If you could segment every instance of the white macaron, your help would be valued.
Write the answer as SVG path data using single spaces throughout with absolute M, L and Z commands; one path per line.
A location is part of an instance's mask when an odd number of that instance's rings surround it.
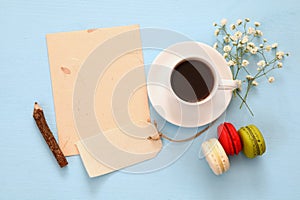
M 227 171 L 230 167 L 230 165 L 228 157 L 226 154 L 226 153 L 222 146 L 216 138 L 212 138 L 202 143 L 202 151 L 209 165 L 213 172 L 217 175 L 219 175 Z

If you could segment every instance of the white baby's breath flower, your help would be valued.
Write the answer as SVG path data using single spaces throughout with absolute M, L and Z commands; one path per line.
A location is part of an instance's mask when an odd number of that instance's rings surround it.
M 229 37 L 227 36 L 226 35 L 223 39 L 225 43 L 229 43 L 230 41 Z
M 245 18 L 246 23 L 247 22 L 250 22 L 250 19 L 249 18 Z
M 234 30 L 236 28 L 235 24 L 231 24 L 230 27 L 231 30 Z
M 228 53 L 224 53 L 223 56 L 225 58 L 229 57 L 228 56 Z
M 236 80 L 238 90 L 241 91 L 242 89 L 242 81 L 240 80 Z
M 276 58 L 280 60 L 282 60 L 282 59 L 284 56 L 284 52 L 280 51 L 276 53 Z
M 258 86 L 258 82 L 254 80 L 252 82 L 253 87 L 254 86 Z
M 227 24 L 227 19 L 222 19 L 221 21 L 221 25 L 224 26 Z
M 238 39 L 242 37 L 242 33 L 240 31 L 236 31 L 238 32 L 235 32 L 234 36 Z
M 225 47 L 224 45 L 223 51 L 227 53 L 231 51 L 231 46 L 227 45 Z
M 259 36 L 263 36 L 263 32 L 260 30 L 256 30 L 254 35 Z
M 216 49 L 218 48 L 218 43 L 216 43 L 218 42 L 214 43 L 213 48 Z
M 244 36 L 242 40 L 241 41 L 242 45 L 243 44 L 248 42 L 248 36 Z
M 259 30 L 258 29 L 258 34 L 260 37 L 263 36 L 263 32 Z
M 243 44 L 239 43 L 237 46 L 237 48 L 243 48 L 245 46 Z
M 254 34 L 255 33 L 255 29 L 253 27 L 249 27 L 248 30 L 248 34 Z
M 261 25 L 259 22 L 254 22 L 254 25 L 257 27 Z
M 268 80 L 269 83 L 273 83 L 275 80 L 275 78 L 273 77 L 269 77 Z
M 250 52 L 252 54 L 256 54 L 258 50 L 258 49 L 259 48 L 255 47 L 251 49 Z
M 220 31 L 219 29 L 216 29 L 214 33 L 215 36 L 218 36 Z
M 262 48 L 265 46 L 262 44 L 260 44 L 259 47 Z
M 247 75 L 246 78 L 248 80 L 253 80 L 253 76 L 249 75 Z
M 283 64 L 280 62 L 278 62 L 277 66 L 279 67 L 277 68 L 282 68 Z
M 233 41 L 236 41 L 238 39 L 233 35 L 231 37 L 230 35 L 230 39 Z
M 256 47 L 254 43 L 253 42 L 249 42 L 247 45 L 247 49 L 250 50 L 251 50 L 251 49 Z
M 271 46 L 269 45 L 268 44 L 265 48 L 265 49 L 268 53 L 271 49 Z
M 257 65 L 257 66 L 264 67 L 266 66 L 266 62 L 263 60 L 262 60 L 258 62 Z
M 213 26 L 217 26 L 217 23 L 215 22 L 213 22 Z
M 236 23 L 237 25 L 241 25 L 243 21 L 240 19 L 238 19 Z
M 266 43 L 267 41 L 268 40 L 264 38 L 263 41 L 264 42 Z
M 273 43 L 272 46 L 272 48 L 277 48 L 278 47 L 278 43 Z
M 242 62 L 242 66 L 245 67 L 249 65 L 249 61 L 244 59 Z
M 231 60 L 227 62 L 227 65 L 230 66 L 234 66 L 235 64 L 236 63 L 232 60 Z
M 261 71 L 262 69 L 263 68 L 259 67 L 258 66 L 257 71 Z

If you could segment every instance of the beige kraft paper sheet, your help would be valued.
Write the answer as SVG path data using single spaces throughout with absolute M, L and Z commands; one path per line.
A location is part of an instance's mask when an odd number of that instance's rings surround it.
M 79 153 L 90 177 L 98 176 L 155 157 L 162 147 L 161 141 L 152 141 L 145 139 L 134 138 L 129 135 L 123 134 L 114 120 L 112 112 L 111 101 L 113 88 L 115 87 L 121 77 L 133 69 L 143 65 L 143 57 L 141 48 L 127 54 L 123 55 L 110 65 L 103 78 L 99 81 L 95 97 L 95 108 L 96 118 L 104 133 L 103 133 L 111 143 L 116 145 L 120 149 L 124 149 L 135 154 L 150 152 L 143 157 L 129 161 L 114 167 L 108 166 L 94 157 L 80 140 L 75 125 L 72 100 L 73 96 L 75 82 L 79 71 L 82 64 L 92 51 L 102 43 L 115 36 L 127 31 L 134 31 L 135 33 L 131 41 L 141 47 L 141 41 L 138 25 L 109 28 L 94 29 L 79 31 L 49 34 L 46 35 L 47 41 L 53 94 L 55 107 L 59 144 L 62 150 L 66 156 L 76 155 Z M 128 104 L 128 111 L 132 121 L 139 122 L 148 122 L 150 118 L 150 114 L 147 96 L 146 86 L 144 86 L 134 92 Z M 145 72 L 138 74 L 143 77 L 146 85 Z M 113 51 L 114 47 L 112 46 L 109 51 Z M 103 152 L 110 152 L 107 148 Z M 127 45 L 126 41 L 121 45 Z M 115 159 L 119 159 L 116 155 Z

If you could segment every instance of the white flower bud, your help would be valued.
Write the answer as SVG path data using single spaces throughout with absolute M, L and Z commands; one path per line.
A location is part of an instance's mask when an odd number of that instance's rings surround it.
M 261 25 L 259 22 L 254 22 L 254 25 L 257 27 Z
M 271 49 L 271 46 L 269 45 L 268 44 L 265 48 L 265 49 L 268 53 Z
M 247 75 L 246 78 L 248 80 L 253 80 L 253 76 L 249 75 Z
M 254 80 L 252 82 L 253 87 L 254 86 L 258 86 L 258 82 Z
M 269 83 L 273 83 L 275 80 L 275 78 L 273 77 L 269 77 L 268 80 Z
M 242 89 L 242 81 L 240 80 L 236 80 L 238 90 L 241 91 Z
M 258 62 L 257 65 L 257 66 L 264 67 L 266 66 L 266 62 L 263 60 L 262 60 Z
M 236 41 L 238 39 L 234 36 L 230 36 L 230 38 L 232 41 Z
M 218 48 L 218 43 L 216 43 L 218 42 L 214 43 L 213 48 L 216 49 Z
M 276 58 L 280 60 L 282 60 L 282 59 L 284 56 L 284 52 L 280 51 L 276 53 Z
M 248 42 L 248 37 L 246 36 L 245 35 L 241 41 L 242 45 L 243 44 Z
M 249 50 L 257 47 L 255 45 L 253 42 L 249 42 L 247 45 L 247 49 Z
M 249 65 L 249 61 L 244 59 L 242 62 L 242 66 L 245 67 L 248 65 Z
M 250 52 L 252 54 L 256 54 L 258 50 L 258 49 L 259 48 L 255 47 L 251 49 Z
M 236 31 L 238 32 L 235 32 L 234 36 L 238 39 L 242 37 L 242 33 L 240 31 Z
M 241 40 L 240 42 L 237 46 L 237 48 L 243 48 L 244 46 L 245 45 L 241 44 Z
M 229 37 L 227 36 L 226 35 L 223 39 L 225 43 L 229 43 L 230 41 Z
M 278 43 L 274 43 L 273 45 L 272 43 L 272 48 L 277 48 L 278 47 Z
M 236 63 L 232 60 L 231 60 L 227 62 L 227 65 L 230 66 L 234 66 L 235 64 Z
M 216 29 L 214 33 L 215 36 L 218 36 L 220 31 L 219 29 Z
M 248 34 L 254 34 L 255 33 L 255 29 L 253 27 L 249 27 L 248 30 Z
M 237 25 L 241 25 L 242 24 L 242 20 L 240 19 L 238 19 L 236 23 Z
M 225 45 L 227 46 L 224 46 L 223 51 L 227 53 L 231 51 L 231 47 L 229 45 Z
M 230 27 L 231 30 L 234 30 L 236 28 L 235 24 L 231 24 Z
M 256 30 L 254 35 L 257 36 L 263 36 L 263 32 L 259 30 Z
M 222 19 L 221 21 L 221 25 L 224 26 L 227 24 L 227 19 Z

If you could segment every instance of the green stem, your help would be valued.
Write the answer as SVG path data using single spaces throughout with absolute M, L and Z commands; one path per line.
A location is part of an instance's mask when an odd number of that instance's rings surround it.
M 239 92 L 234 93 L 238 95 L 238 96 L 246 106 L 251 115 L 254 116 L 254 114 L 249 106 L 245 100 L 239 93 Z M 240 106 L 240 108 L 241 108 L 241 107 Z
M 248 83 L 246 92 L 242 102 L 240 106 L 241 109 L 244 103 L 246 103 L 246 100 L 248 96 L 249 91 L 250 91 L 251 86 L 250 83 L 251 85 L 250 80 Z
M 249 75 L 250 75 L 250 72 L 245 68 L 247 67 L 242 67 L 243 70 Z
M 241 67 L 237 65 L 237 70 L 234 76 L 234 80 L 236 80 L 238 75 L 241 68 Z
M 230 68 L 233 75 L 235 73 L 234 66 L 232 66 Z
M 265 62 L 268 63 L 266 58 L 264 54 L 265 53 L 260 52 L 262 51 L 256 51 L 261 54 Z
M 262 74 L 259 75 L 255 77 L 257 79 L 263 76 L 264 76 L 271 71 L 275 69 L 273 66 L 272 68 L 266 71 Z

